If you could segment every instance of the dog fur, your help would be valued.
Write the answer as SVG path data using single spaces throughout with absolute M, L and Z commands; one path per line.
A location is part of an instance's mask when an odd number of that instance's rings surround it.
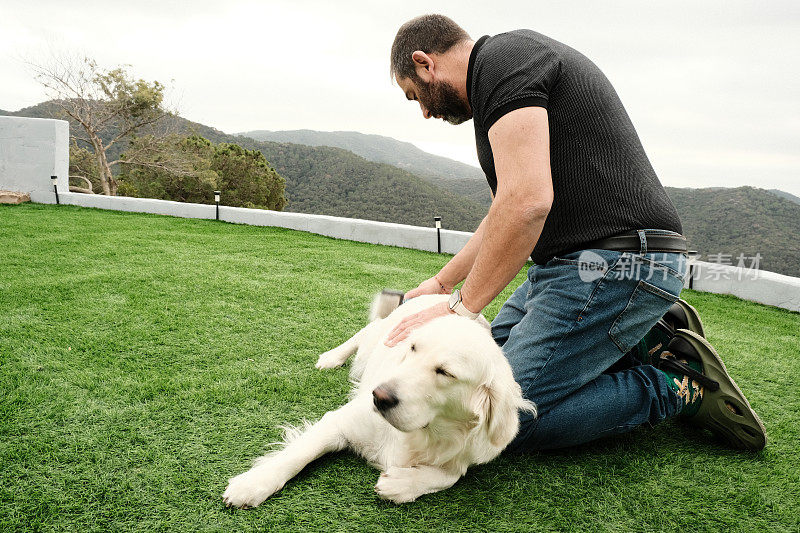
M 223 496 L 225 505 L 243 508 L 255 507 L 277 491 L 309 463 L 327 453 L 350 448 L 381 471 L 375 490 L 380 497 L 396 503 L 411 502 L 420 496 L 451 487 L 471 465 L 485 463 L 499 455 L 515 436 L 519 428 L 518 410 L 536 412 L 535 405 L 523 398 L 507 361 L 489 333 L 486 320 L 472 320 L 455 315 L 438 318 L 412 331 L 408 339 L 391 348 L 383 344 L 389 333 L 404 317 L 446 300 L 448 296 L 430 295 L 411 299 L 386 317 L 372 316 L 374 320 L 345 343 L 319 356 L 316 367 L 322 369 L 339 367 L 355 352 L 350 374 L 354 386 L 348 403 L 336 410 L 326 413 L 317 423 L 287 430 L 282 448 L 257 459 L 252 469 L 231 479 Z

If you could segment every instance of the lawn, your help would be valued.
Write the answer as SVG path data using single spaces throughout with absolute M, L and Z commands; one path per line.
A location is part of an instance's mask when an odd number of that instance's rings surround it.
M 425 252 L 343 241 L 288 230 L 61 206 L 25 205 L 0 207 L 0 531 L 464 531 L 800 531 L 800 356 L 800 314 L 731 298 L 685 290 L 684 297 L 702 313 L 707 334 L 768 428 L 769 444 L 761 454 L 729 451 L 704 433 L 672 421 L 573 449 L 523 456 L 503 456 L 488 465 L 473 468 L 453 488 L 400 507 L 378 500 L 372 489 L 378 473 L 353 455 L 341 453 L 318 460 L 258 509 L 245 511 L 224 508 L 220 496 L 230 476 L 240 473 L 280 435 L 279 425 L 317 417 L 346 401 L 347 368 L 322 373 L 312 367 L 318 354 L 345 340 L 365 323 L 368 300 L 380 287 L 409 288 L 436 271 L 449 257 Z M 488 318 L 494 317 L 508 290 L 487 309 Z

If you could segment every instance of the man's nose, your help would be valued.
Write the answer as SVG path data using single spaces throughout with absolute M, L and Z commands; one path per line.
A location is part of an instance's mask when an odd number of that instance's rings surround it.
M 425 119 L 429 119 L 432 116 L 429 110 L 428 110 L 423 106 L 421 102 L 420 101 L 420 105 L 422 113 Z

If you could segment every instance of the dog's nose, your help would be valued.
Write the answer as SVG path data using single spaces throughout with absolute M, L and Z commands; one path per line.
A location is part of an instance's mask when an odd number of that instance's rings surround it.
M 396 406 L 399 402 L 398 398 L 388 389 L 383 386 L 378 386 L 373 391 L 374 404 L 378 410 L 384 411 Z

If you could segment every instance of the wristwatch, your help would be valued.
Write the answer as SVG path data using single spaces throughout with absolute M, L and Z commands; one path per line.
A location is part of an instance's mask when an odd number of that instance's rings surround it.
M 468 317 L 466 318 L 474 319 L 481 314 L 472 312 L 464 306 L 461 298 L 461 294 L 459 289 L 454 289 L 449 299 L 448 303 L 449 309 L 461 316 Z

